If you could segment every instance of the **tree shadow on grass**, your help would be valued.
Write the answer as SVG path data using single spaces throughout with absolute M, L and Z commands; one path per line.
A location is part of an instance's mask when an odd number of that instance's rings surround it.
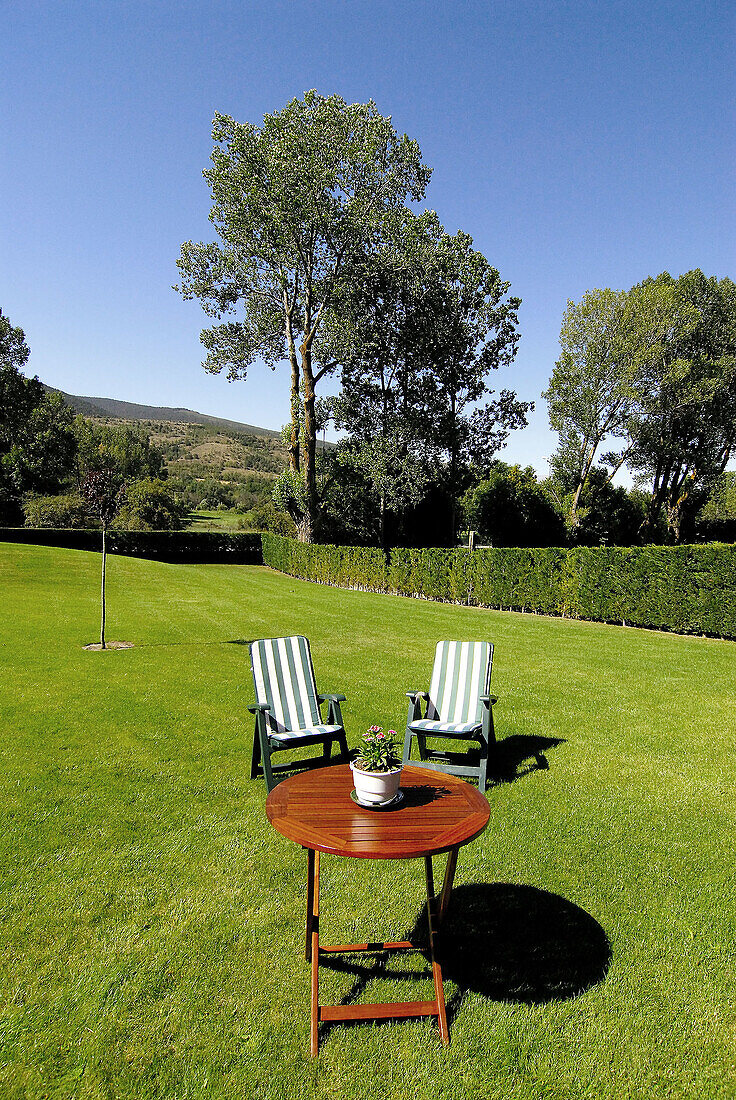
M 441 959 L 444 979 L 457 987 L 446 1003 L 449 1023 L 455 1018 L 467 993 L 472 991 L 497 1002 L 538 1005 L 575 998 L 605 979 L 612 959 L 611 944 L 602 926 L 586 911 L 561 896 L 531 886 L 500 883 L 463 885 L 454 890 L 442 932 Z M 354 975 L 352 985 L 340 1001 L 343 1005 L 357 1002 L 373 978 L 396 980 L 397 988 L 402 979 L 417 979 L 416 970 L 388 968 L 388 952 L 374 954 L 366 965 L 355 961 L 356 957 L 328 956 L 319 965 Z M 427 943 L 426 904 L 421 910 L 407 939 L 416 944 Z

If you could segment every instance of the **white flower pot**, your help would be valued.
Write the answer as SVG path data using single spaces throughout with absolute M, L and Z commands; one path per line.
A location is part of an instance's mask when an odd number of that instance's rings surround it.
M 357 798 L 363 803 L 381 804 L 392 800 L 398 792 L 402 766 L 386 772 L 372 772 L 361 770 L 353 761 L 350 765 L 353 775 L 354 785 Z

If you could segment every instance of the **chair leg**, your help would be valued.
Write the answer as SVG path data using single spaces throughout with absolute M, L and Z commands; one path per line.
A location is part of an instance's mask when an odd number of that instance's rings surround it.
M 258 719 L 256 716 L 251 764 L 250 778 L 254 779 L 260 774 L 261 752 L 260 733 Z
M 339 758 L 346 763 L 349 759 L 350 755 L 345 731 L 343 731 L 336 739 L 338 743 L 340 750 Z
M 418 733 L 414 736 L 416 736 L 421 761 L 425 761 L 428 759 L 427 740 L 426 735 Z
M 406 764 L 410 762 L 411 758 L 411 743 L 413 734 L 409 726 L 407 724 L 402 755 L 402 764 Z
M 266 746 L 266 750 L 262 752 L 262 760 L 264 776 L 266 781 L 267 792 L 270 793 L 275 785 L 275 781 L 271 765 L 271 755 L 270 746 Z
M 478 781 L 478 789 L 481 794 L 485 793 L 487 778 L 487 772 L 489 752 L 489 746 L 487 738 L 483 732 L 479 743 L 480 747 L 479 774 Z

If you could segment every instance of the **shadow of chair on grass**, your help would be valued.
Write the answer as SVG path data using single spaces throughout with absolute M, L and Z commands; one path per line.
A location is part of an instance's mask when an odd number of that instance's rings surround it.
M 467 993 L 474 992 L 496 1002 L 537 1005 L 576 998 L 605 979 L 612 959 L 612 947 L 604 929 L 589 913 L 561 896 L 532 886 L 501 883 L 462 884 L 453 892 L 442 934 L 441 961 L 446 986 L 448 1022 L 455 1018 Z M 356 1003 L 375 978 L 397 981 L 397 1000 L 402 998 L 399 982 L 406 979 L 417 980 L 417 971 L 388 966 L 389 955 L 376 953 L 366 965 L 334 955 L 321 960 L 320 966 L 351 974 L 354 981 L 340 1003 Z M 427 943 L 426 903 L 406 939 L 415 943 Z
M 566 742 L 564 738 L 525 734 L 511 734 L 501 740 L 497 741 L 489 757 L 488 770 L 488 781 L 492 786 L 512 782 L 538 770 L 549 770 L 549 764 L 545 752 Z
M 565 739 L 538 735 L 520 734 L 512 734 L 492 744 L 489 754 L 486 784 L 487 788 L 513 782 L 536 771 L 549 769 L 549 763 L 545 754 L 548 750 L 565 743 Z M 463 751 L 435 751 L 434 759 L 440 760 L 449 765 L 461 765 L 478 766 L 480 760 L 478 747 L 471 747 Z M 412 764 L 418 767 L 422 766 L 421 760 L 412 760 Z

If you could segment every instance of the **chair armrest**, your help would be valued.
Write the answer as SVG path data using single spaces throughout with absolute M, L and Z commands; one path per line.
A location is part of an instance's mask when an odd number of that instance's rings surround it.
M 498 697 L 489 695 L 483 695 L 479 697 L 481 702 L 491 706 L 495 704 L 498 700 Z
M 248 705 L 247 709 L 253 714 L 263 713 L 267 712 L 271 710 L 271 706 L 267 704 L 254 704 L 252 705 Z
M 344 694 L 318 693 L 317 698 L 319 703 L 329 700 L 332 702 L 339 702 L 346 701 L 346 697 Z
M 420 720 L 422 716 L 421 711 L 421 699 L 428 700 L 428 693 L 424 691 L 413 691 L 405 693 L 409 701 L 407 721 L 407 727 L 413 722 Z

